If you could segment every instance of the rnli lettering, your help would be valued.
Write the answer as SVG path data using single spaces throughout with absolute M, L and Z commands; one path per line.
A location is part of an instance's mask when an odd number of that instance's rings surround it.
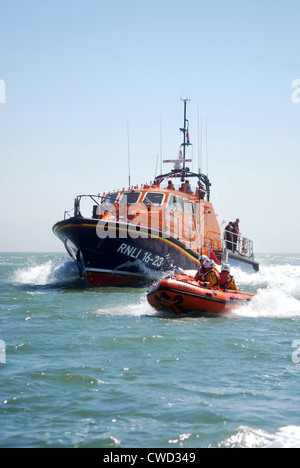
M 120 247 L 118 248 L 117 252 L 122 254 L 135 260 L 139 260 L 146 264 L 146 265 L 150 264 L 153 266 L 158 268 L 162 266 L 163 262 L 163 257 L 161 257 L 157 255 L 153 255 L 152 253 L 148 252 L 144 252 L 143 250 L 133 246 L 131 246 L 125 243 L 122 243 Z
M 179 290 L 189 292 L 195 293 L 196 292 L 195 288 L 186 284 L 178 284 L 177 287 Z
M 142 250 L 137 248 L 138 247 L 131 246 L 124 243 L 118 248 L 117 252 L 135 259 L 139 258 L 140 254 L 141 254 Z

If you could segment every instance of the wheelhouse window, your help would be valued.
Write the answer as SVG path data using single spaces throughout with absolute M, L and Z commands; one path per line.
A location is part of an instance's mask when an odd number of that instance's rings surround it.
M 115 204 L 118 197 L 118 192 L 114 193 L 111 193 L 107 194 L 103 202 L 103 204 L 107 205 L 111 204 Z
M 123 194 L 120 200 L 120 204 L 129 206 L 132 205 L 137 204 L 141 195 L 141 192 L 129 192 Z
M 196 213 L 196 206 L 195 202 L 191 202 L 192 212 L 192 213 L 195 217 Z
M 177 196 L 176 199 L 177 211 L 182 211 L 183 207 L 183 203 L 182 198 Z
M 173 214 L 176 209 L 175 202 L 175 196 L 171 194 L 169 197 L 167 207 L 167 211 L 172 214 Z
M 191 206 L 190 208 L 190 204 L 189 200 L 185 199 L 184 200 L 184 213 L 190 214 L 191 211 L 190 210 Z
M 162 205 L 164 199 L 164 195 L 165 194 L 161 193 L 148 192 L 145 196 L 143 202 L 146 206 L 158 206 Z

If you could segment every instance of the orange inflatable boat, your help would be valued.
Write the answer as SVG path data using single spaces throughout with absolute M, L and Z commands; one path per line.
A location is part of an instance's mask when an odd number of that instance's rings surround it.
M 228 312 L 238 308 L 250 302 L 254 296 L 254 294 L 239 291 L 225 290 L 214 290 L 198 283 L 194 278 L 185 274 L 167 277 L 154 286 L 148 291 L 147 300 L 151 306 L 158 310 L 167 310 L 177 315 L 187 314 L 192 311 L 203 311 L 216 314 Z

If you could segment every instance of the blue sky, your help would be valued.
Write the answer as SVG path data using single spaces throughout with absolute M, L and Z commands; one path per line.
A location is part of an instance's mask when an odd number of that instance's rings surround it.
M 292 101 L 292 82 L 300 78 L 299 33 L 300 3 L 294 0 L 212 0 L 208 2 L 200 0 L 125 0 L 50 0 L 11 0 L 0 5 L 0 79 L 6 83 L 6 103 L 0 103 L 0 146 L 1 168 L 0 179 L 1 209 L 0 251 L 61 251 L 62 246 L 52 233 L 52 225 L 63 217 L 64 210 L 71 209 L 76 194 L 103 192 L 127 185 L 127 121 L 130 129 L 131 183 L 143 183 L 153 179 L 157 155 L 160 151 L 160 126 L 162 121 L 162 146 L 165 159 L 177 156 L 181 138 L 179 129 L 183 120 L 181 98 L 189 97 L 188 114 L 193 153 L 197 160 L 197 110 L 207 123 L 207 148 L 209 177 L 212 183 L 212 200 L 220 220 L 241 219 L 241 232 L 254 240 L 257 252 L 299 252 L 300 215 L 298 209 L 300 164 L 300 105 Z M 207 172 L 205 152 L 203 171 Z

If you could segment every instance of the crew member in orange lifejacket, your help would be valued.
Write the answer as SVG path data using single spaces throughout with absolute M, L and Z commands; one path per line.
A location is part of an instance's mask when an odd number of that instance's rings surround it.
M 239 290 L 236 285 L 234 277 L 230 274 L 230 266 L 227 264 L 222 264 L 220 276 L 220 289 L 226 289 L 230 290 L 239 291 Z
M 208 286 L 213 289 L 219 289 L 220 280 L 220 276 L 215 263 L 212 259 L 207 259 L 203 261 L 203 266 L 206 272 L 202 275 L 202 279 L 203 283 L 208 283 Z
M 169 183 L 168 184 L 167 189 L 172 190 L 174 190 L 174 185 L 171 180 L 167 182 Z
M 203 275 L 206 271 L 203 266 L 203 262 L 209 258 L 205 255 L 200 255 L 199 257 L 199 261 L 200 265 L 198 270 L 194 278 L 197 281 L 202 281 L 202 277 Z
M 180 190 L 184 192 L 182 193 L 191 194 L 192 192 L 192 190 L 190 185 L 189 180 L 186 180 L 184 184 L 183 183 L 180 189 Z
M 206 191 L 204 186 L 199 179 L 198 184 L 198 186 L 195 193 L 196 197 L 200 200 L 203 200 L 205 197 Z

